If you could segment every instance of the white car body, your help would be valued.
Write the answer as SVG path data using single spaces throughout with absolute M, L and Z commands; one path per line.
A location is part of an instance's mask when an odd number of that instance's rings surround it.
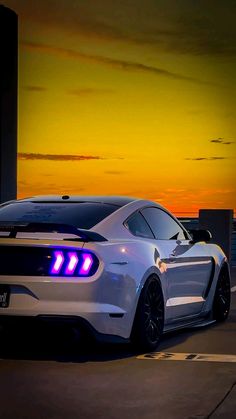
M 95 254 L 99 262 L 98 268 L 94 274 L 88 277 L 74 276 L 36 275 L 32 276 L 19 274 L 10 275 L 2 274 L 0 269 L 0 284 L 10 286 L 10 306 L 0 308 L 0 318 L 13 317 L 73 318 L 84 321 L 99 335 L 109 335 L 115 338 L 129 339 L 132 329 L 140 294 L 147 279 L 153 274 L 160 280 L 164 303 L 164 332 L 191 325 L 197 324 L 205 319 L 211 311 L 218 277 L 223 265 L 228 262 L 221 248 L 214 244 L 207 244 L 203 242 L 193 243 L 191 238 L 182 225 L 186 239 L 161 240 L 133 235 L 127 227 L 125 222 L 133 214 L 147 207 L 156 208 L 167 213 L 180 225 L 179 221 L 165 209 L 156 203 L 140 199 L 92 197 L 88 198 L 74 196 L 62 201 L 62 197 L 49 196 L 34 198 L 20 201 L 29 202 L 64 202 L 68 206 L 72 202 L 84 201 L 109 202 L 122 200 L 122 204 L 116 210 L 94 226 L 89 230 L 104 237 L 106 241 L 80 241 L 62 240 L 69 234 L 30 232 L 20 233 L 13 239 L 4 234 L 0 239 L 0 252 L 2 247 L 32 248 L 59 249 L 75 252 L 82 249 Z

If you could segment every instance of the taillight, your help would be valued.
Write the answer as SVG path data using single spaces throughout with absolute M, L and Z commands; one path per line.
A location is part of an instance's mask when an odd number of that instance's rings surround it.
M 85 276 L 85 277 L 93 275 L 96 271 L 98 267 L 99 263 L 98 258 L 92 253 L 86 252 L 81 250 L 75 251 L 71 251 L 63 249 L 64 250 L 54 250 L 52 253 L 52 261 L 50 269 L 50 275 L 57 276 L 71 276 L 76 277 Z
M 66 268 L 65 273 L 67 275 L 73 275 L 78 264 L 79 260 L 77 255 L 76 252 L 69 252 L 68 255 L 69 260 Z
M 64 262 L 64 256 L 62 251 L 55 251 L 54 254 L 54 258 L 53 265 L 51 271 L 52 274 L 59 274 L 61 270 L 62 266 Z

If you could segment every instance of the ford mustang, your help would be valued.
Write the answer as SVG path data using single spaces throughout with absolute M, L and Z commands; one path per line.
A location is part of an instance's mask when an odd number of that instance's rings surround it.
M 210 232 L 203 230 L 187 231 L 173 215 L 157 203 L 146 200 L 125 197 L 83 196 L 43 196 L 11 201 L 0 206 L 0 324 L 6 327 L 9 321 L 30 319 L 48 321 L 72 322 L 75 327 L 92 331 L 97 338 L 131 341 L 140 348 L 147 350 L 155 349 L 163 333 L 186 327 L 202 325 L 210 321 L 224 321 L 228 316 L 230 305 L 230 275 L 227 259 L 220 247 L 209 242 L 211 238 Z

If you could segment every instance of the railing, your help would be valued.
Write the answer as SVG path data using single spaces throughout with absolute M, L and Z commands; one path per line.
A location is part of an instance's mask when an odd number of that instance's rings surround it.
M 187 230 L 195 229 L 199 228 L 199 222 L 198 218 L 194 217 L 178 217 L 180 221 L 184 226 Z M 233 224 L 233 228 L 232 239 L 231 244 L 232 242 L 231 249 L 231 264 L 232 266 L 236 266 L 236 219 L 234 219 Z

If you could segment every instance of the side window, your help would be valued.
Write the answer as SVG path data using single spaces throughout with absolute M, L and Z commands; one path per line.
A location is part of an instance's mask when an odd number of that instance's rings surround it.
M 151 238 L 153 240 L 154 236 L 149 226 L 143 216 L 138 212 L 136 212 L 128 218 L 128 220 L 124 223 L 125 227 L 129 229 L 129 230 L 133 235 L 142 237 L 147 238 Z
M 147 221 L 151 228 L 154 234 L 156 239 L 165 240 L 185 240 L 186 238 L 184 231 L 172 217 L 164 211 L 158 208 L 150 207 L 151 208 L 146 208 L 141 211 L 142 214 Z

